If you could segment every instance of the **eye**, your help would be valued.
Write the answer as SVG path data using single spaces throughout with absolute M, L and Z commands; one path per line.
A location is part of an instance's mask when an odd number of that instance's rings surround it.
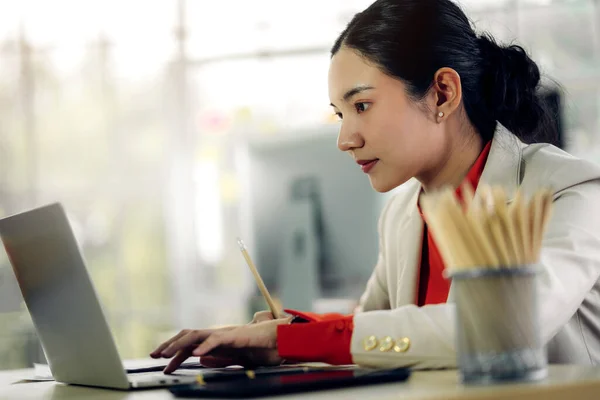
M 357 103 L 356 102 L 355 107 L 358 114 L 365 112 L 371 105 L 371 103 L 361 102 Z
M 342 113 L 340 112 L 334 112 L 334 116 L 335 114 L 341 121 L 343 118 Z

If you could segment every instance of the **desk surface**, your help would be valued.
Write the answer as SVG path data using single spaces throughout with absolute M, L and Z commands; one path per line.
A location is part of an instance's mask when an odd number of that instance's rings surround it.
M 406 383 L 383 384 L 350 389 L 343 389 L 309 393 L 301 395 L 268 397 L 273 400 L 293 398 L 333 400 L 340 399 L 420 399 L 440 400 L 465 399 L 473 400 L 478 399 L 490 400 L 507 398 L 516 399 L 543 399 L 548 400 L 569 399 L 598 399 L 600 391 L 600 368 L 591 368 L 575 366 L 551 366 L 547 380 L 532 384 L 499 385 L 482 387 L 467 387 L 458 383 L 457 371 L 416 371 Z M 161 400 L 174 398 L 166 389 L 128 392 L 72 386 L 52 382 L 14 383 L 33 374 L 33 370 L 24 369 L 0 372 L 0 400 L 50 399 L 55 400 L 79 399 L 84 400 Z

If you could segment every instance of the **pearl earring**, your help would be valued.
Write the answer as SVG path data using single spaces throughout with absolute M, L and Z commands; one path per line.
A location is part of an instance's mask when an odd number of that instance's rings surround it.
M 444 117 L 444 113 L 443 112 L 439 112 L 438 116 L 441 118 Z

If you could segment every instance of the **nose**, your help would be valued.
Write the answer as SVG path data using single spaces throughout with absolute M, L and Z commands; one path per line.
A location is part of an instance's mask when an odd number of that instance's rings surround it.
M 364 141 L 362 137 L 356 129 L 349 125 L 342 124 L 339 134 L 338 133 L 337 145 L 340 150 L 346 152 L 354 149 L 364 147 Z

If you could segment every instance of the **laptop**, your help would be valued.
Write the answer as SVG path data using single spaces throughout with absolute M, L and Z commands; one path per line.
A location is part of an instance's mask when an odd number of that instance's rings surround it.
M 194 374 L 175 373 L 167 376 L 160 371 L 132 374 L 127 372 L 119 355 L 115 343 L 65 212 L 60 203 L 55 203 L 5 218 L 0 220 L 0 235 L 47 359 L 55 381 L 71 384 L 127 390 L 132 389 L 169 386 L 196 382 Z M 142 371 L 149 371 L 138 365 Z

